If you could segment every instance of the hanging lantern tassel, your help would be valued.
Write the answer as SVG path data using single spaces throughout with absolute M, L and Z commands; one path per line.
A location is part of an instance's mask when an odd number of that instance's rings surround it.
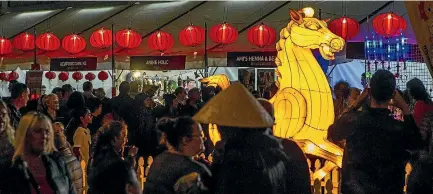
M 403 70 L 406 70 L 406 61 L 403 61 Z
M 371 70 L 371 61 L 368 61 L 367 65 L 368 69 L 368 72 L 372 71 Z
M 385 69 L 385 61 L 382 60 L 381 63 L 382 69 Z
M 378 61 L 374 61 L 375 69 L 376 72 L 378 68 L 378 64 L 379 62 Z
M 389 61 L 388 64 L 387 70 L 390 71 L 391 70 L 391 66 Z

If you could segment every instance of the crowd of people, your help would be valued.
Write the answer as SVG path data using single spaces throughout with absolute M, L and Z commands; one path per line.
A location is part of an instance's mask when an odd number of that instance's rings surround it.
M 119 87 L 119 95 L 110 99 L 106 97 L 103 89 L 94 89 L 91 82 L 83 83 L 83 92 L 74 91 L 68 83 L 35 100 L 29 100 L 29 89 L 24 83 L 10 82 L 11 96 L 0 101 L 0 193 L 47 194 L 55 193 L 64 194 L 115 194 L 214 193 L 218 194 L 243 193 L 277 193 L 312 194 L 310 172 L 305 155 L 297 144 L 291 139 L 283 139 L 273 136 L 274 114 L 273 106 L 268 101 L 277 90 L 266 90 L 263 98 L 250 92 L 238 82 L 222 92 L 219 88 L 206 87 L 187 89 L 180 87 L 171 94 L 164 94 L 164 104 L 154 102 L 154 91 L 145 89 L 139 90 L 135 82 L 122 82 Z M 433 193 L 432 151 L 433 141 L 433 103 L 423 83 L 416 78 L 408 82 L 406 91 L 401 92 L 396 89 L 396 80 L 391 72 L 379 69 L 368 82 L 363 76 L 362 81 L 365 85 L 364 89 L 351 88 L 347 82 L 339 82 L 334 87 L 335 123 L 329 127 L 328 140 L 344 148 L 341 188 L 343 194 L 385 193 L 402 194 L 405 183 L 405 166 L 409 161 L 413 167 L 408 184 L 408 194 Z M 154 157 L 143 189 L 136 176 L 137 158 Z M 217 125 L 221 140 L 215 143 L 210 140 L 208 123 Z M 83 171 L 80 164 L 81 160 L 87 164 L 87 188 L 83 184 Z

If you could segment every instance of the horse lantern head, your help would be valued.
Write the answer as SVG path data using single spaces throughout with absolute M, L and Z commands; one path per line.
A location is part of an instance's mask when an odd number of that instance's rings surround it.
M 327 27 L 326 21 L 317 19 L 313 17 L 315 11 L 311 8 L 304 8 L 303 10 L 299 11 L 290 10 L 290 13 L 292 20 L 288 25 L 288 31 L 290 35 L 292 42 L 297 46 L 303 48 L 316 49 L 318 48 L 323 58 L 327 60 L 334 60 L 334 53 L 341 51 L 344 47 L 344 40 L 340 37 L 331 32 Z

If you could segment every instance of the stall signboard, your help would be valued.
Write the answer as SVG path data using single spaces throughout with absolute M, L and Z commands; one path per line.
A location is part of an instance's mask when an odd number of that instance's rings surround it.
M 277 57 L 277 52 L 228 52 L 227 55 L 227 66 L 230 67 L 259 67 L 274 68 L 276 67 L 275 63 L 276 55 Z
M 26 78 L 25 82 L 28 88 L 30 88 L 30 90 L 39 89 L 42 87 L 43 71 L 28 71 L 26 74 Z
M 152 70 L 156 71 L 161 70 L 185 70 L 186 56 L 133 56 L 131 57 L 130 58 L 130 69 L 133 70 Z
M 83 58 L 52 58 L 50 61 L 50 70 L 53 71 L 89 71 L 96 70 L 97 66 L 97 58 L 95 57 L 87 57 Z

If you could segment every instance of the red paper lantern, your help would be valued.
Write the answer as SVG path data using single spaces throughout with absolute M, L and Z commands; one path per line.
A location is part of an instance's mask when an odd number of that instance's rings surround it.
M 93 32 L 90 38 L 90 43 L 93 47 L 98 48 L 106 48 L 111 46 L 112 44 L 112 31 L 108 29 L 102 28 L 99 29 Z
M 36 39 L 36 46 L 40 49 L 47 51 L 52 51 L 57 50 L 60 46 L 60 41 L 58 37 L 51 33 L 46 33 L 39 35 Z
M 20 34 L 14 38 L 13 43 L 14 47 L 19 50 L 26 51 L 33 50 L 35 47 L 34 38 L 33 34 L 32 34 L 25 32 Z
M 334 20 L 330 23 L 328 27 L 330 31 L 337 35 L 341 37 L 345 40 L 347 41 L 352 39 L 359 33 L 359 29 L 360 30 L 358 21 L 352 18 L 346 17 L 345 16 Z
M 123 48 L 129 49 L 136 48 L 140 45 L 142 41 L 142 37 L 138 33 L 133 30 L 129 29 L 124 29 L 126 30 L 121 30 L 116 33 L 115 38 L 116 41 L 119 46 Z
M 50 71 L 45 73 L 45 77 L 50 80 L 57 78 L 56 77 L 56 76 L 55 72 Z
M 204 42 L 205 36 L 205 29 L 199 26 L 189 25 L 180 31 L 179 36 L 179 40 L 182 45 L 190 47 L 195 47 L 199 46 Z
M 4 72 L 0 72 L 0 80 L 3 81 L 7 81 L 8 79 L 8 74 Z
M 62 40 L 62 47 L 68 52 L 73 54 L 78 53 L 84 50 L 86 46 L 86 42 L 84 38 L 82 36 L 74 34 L 70 34 L 72 35 L 65 36 Z
M 107 80 L 109 76 L 108 77 L 108 73 L 104 71 L 100 71 L 98 74 L 98 79 L 102 81 L 103 81 Z
M 148 45 L 151 49 L 155 51 L 164 52 L 172 48 L 174 44 L 174 40 L 172 35 L 169 33 L 168 33 L 161 31 L 157 31 L 150 35 L 148 39 Z
M 69 76 L 67 72 L 61 72 L 59 75 L 59 80 L 63 81 L 64 82 L 68 80 Z
M 89 74 L 88 72 L 85 76 L 85 79 L 89 81 L 93 81 L 96 77 L 94 73 L 89 72 Z
M 250 43 L 260 48 L 274 44 L 275 44 L 276 37 L 276 33 L 275 29 L 262 23 L 262 24 L 254 26 L 248 30 L 248 34 L 247 36 Z
M 17 80 L 19 78 L 19 74 L 17 72 L 13 71 L 10 73 L 9 72 L 8 79 L 10 81 Z
M 210 37 L 212 41 L 216 43 L 225 45 L 230 44 L 235 42 L 238 36 L 238 32 L 234 27 L 229 24 L 225 23 L 221 24 L 218 24 L 214 26 L 210 29 Z
M 373 27 L 376 32 L 377 33 L 387 38 L 389 38 L 398 34 L 402 31 L 405 31 L 407 26 L 406 22 L 403 17 L 400 16 L 391 12 L 387 13 L 381 14 L 374 18 L 373 23 Z
M 78 72 L 74 72 L 72 75 L 72 78 L 76 81 L 78 82 L 79 81 L 83 78 L 83 74 L 82 73 L 77 71 Z
M 0 55 L 6 55 L 12 53 L 12 49 L 13 49 L 11 41 L 5 38 L 0 38 Z

